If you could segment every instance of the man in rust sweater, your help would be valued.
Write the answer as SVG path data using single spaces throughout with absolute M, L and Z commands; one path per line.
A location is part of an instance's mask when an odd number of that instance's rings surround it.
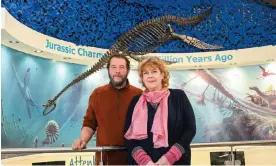
M 96 88 L 92 93 L 89 100 L 88 108 L 84 117 L 83 126 L 81 130 L 81 134 L 79 138 L 71 145 L 74 150 L 79 150 L 83 149 L 90 140 L 94 134 L 97 129 L 96 144 L 98 146 L 125 146 L 124 141 L 124 131 L 125 119 L 129 104 L 132 98 L 137 95 L 142 93 L 142 90 L 133 86 L 129 84 L 127 77 L 130 69 L 130 64 L 129 60 L 125 57 L 121 55 L 115 55 L 111 56 L 107 65 L 108 72 L 110 80 L 109 84 Z M 127 152 L 122 152 L 116 151 L 114 152 L 103 152 L 103 164 L 114 165 L 127 165 Z M 100 161 L 101 157 L 98 151 L 96 154 L 96 164 L 98 165 Z

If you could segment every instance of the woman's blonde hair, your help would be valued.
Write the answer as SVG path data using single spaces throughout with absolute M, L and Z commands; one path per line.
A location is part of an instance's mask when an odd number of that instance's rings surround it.
M 157 57 L 150 57 L 146 59 L 142 60 L 138 66 L 138 72 L 140 79 L 140 81 L 144 87 L 146 87 L 143 81 L 142 82 L 143 75 L 143 71 L 144 73 L 145 68 L 149 67 L 154 68 L 158 68 L 163 75 L 164 75 L 164 79 L 162 81 L 162 87 L 164 88 L 168 88 L 169 84 L 169 80 L 170 76 L 168 71 L 165 65 L 164 61 Z

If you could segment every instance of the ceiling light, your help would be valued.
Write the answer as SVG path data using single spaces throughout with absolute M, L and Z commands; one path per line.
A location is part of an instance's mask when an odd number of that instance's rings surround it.
M 39 53 L 44 52 L 40 50 L 35 50 L 34 52 Z
M 69 57 L 63 57 L 63 59 L 68 60 L 72 58 Z
M 10 42 L 9 40 L 9 43 L 14 44 L 18 44 L 19 42 L 15 40 L 11 40 Z

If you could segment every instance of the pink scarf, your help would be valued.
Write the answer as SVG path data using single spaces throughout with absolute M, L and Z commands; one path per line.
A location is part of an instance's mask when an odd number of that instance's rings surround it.
M 126 140 L 127 139 L 133 139 L 140 140 L 148 138 L 147 131 L 148 111 L 147 106 L 147 102 L 154 103 L 159 103 L 159 107 L 158 107 L 156 112 L 154 118 L 151 131 L 153 134 L 153 138 L 154 148 L 167 147 L 168 147 L 168 133 L 167 129 L 168 111 L 168 97 L 170 93 L 168 89 L 165 89 L 167 90 L 149 92 L 148 90 L 144 91 L 140 97 L 135 107 L 133 112 L 131 125 L 125 135 Z

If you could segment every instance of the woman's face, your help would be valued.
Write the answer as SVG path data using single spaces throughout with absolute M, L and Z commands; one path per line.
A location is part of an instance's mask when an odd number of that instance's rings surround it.
M 149 91 L 158 91 L 162 90 L 163 86 L 162 85 L 162 81 L 164 78 L 164 74 L 160 72 L 160 70 L 156 67 L 145 67 L 142 74 L 143 76 L 142 80 L 146 87 Z

